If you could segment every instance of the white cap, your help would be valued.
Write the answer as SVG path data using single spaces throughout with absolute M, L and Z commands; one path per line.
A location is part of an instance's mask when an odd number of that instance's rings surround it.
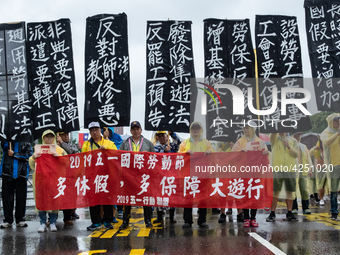
M 94 128 L 97 127 L 95 128 L 100 128 L 100 126 L 99 122 L 91 122 L 88 127 L 88 129 Z

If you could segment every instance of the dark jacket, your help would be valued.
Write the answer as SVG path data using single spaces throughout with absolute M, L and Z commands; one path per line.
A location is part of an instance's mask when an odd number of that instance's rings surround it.
M 32 156 L 33 152 L 31 145 L 27 142 L 12 142 L 12 150 L 14 151 L 14 155 L 12 157 L 8 156 L 9 142 L 2 142 L 3 156 L 0 168 L 0 177 L 10 177 L 14 179 L 21 178 L 28 179 L 29 172 L 29 168 L 28 161 L 29 157 Z

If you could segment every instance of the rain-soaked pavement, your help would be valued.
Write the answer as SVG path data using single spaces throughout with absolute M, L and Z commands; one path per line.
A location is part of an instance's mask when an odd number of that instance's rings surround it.
M 209 208 L 207 219 L 209 229 L 199 229 L 196 223 L 198 211 L 194 210 L 195 223 L 191 229 L 182 229 L 182 209 L 177 209 L 176 219 L 179 221 L 175 224 L 170 224 L 167 218 L 165 225 L 155 225 L 151 228 L 145 228 L 142 208 L 134 208 L 129 229 L 123 231 L 118 229 L 122 222 L 116 223 L 113 230 L 87 231 L 86 227 L 90 225 L 88 209 L 78 209 L 77 213 L 82 217 L 74 222 L 74 226 L 64 228 L 61 211 L 56 225 L 59 231 L 40 233 L 36 232 L 39 226 L 38 217 L 32 208 L 27 210 L 27 228 L 17 228 L 14 224 L 12 228 L 0 229 L 0 252 L 5 255 L 16 254 L 83 254 L 174 254 L 178 255 L 185 254 L 306 254 L 339 254 L 340 247 L 339 243 L 340 237 L 340 221 L 333 221 L 329 219 L 329 200 L 325 206 L 310 205 L 313 214 L 306 216 L 299 209 L 298 222 L 289 222 L 285 220 L 285 203 L 279 202 L 276 222 L 265 222 L 269 212 L 262 210 L 258 210 L 257 219 L 259 228 L 243 228 L 243 224 L 236 221 L 236 210 L 233 210 L 233 214 L 227 216 L 227 221 L 224 225 L 218 223 L 219 214 L 213 215 Z

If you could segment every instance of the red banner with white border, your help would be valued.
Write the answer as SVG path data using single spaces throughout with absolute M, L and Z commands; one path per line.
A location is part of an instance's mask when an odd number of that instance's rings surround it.
M 89 152 L 57 157 L 50 155 L 43 155 L 36 160 L 36 207 L 40 210 L 72 209 L 105 204 L 143 206 L 180 207 L 217 208 L 257 208 L 270 207 L 272 200 L 273 181 L 272 174 L 267 168 L 269 164 L 267 155 L 263 155 L 260 151 L 212 153 L 208 155 L 197 152 L 192 155 L 181 153 L 159 153 L 106 150 L 96 150 Z

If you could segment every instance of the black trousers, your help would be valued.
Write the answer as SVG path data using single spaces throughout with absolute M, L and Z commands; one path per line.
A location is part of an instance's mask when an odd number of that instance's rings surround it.
M 68 210 L 63 210 L 64 220 L 63 218 L 64 222 L 71 220 L 71 214 L 74 209 L 66 209 Z
M 13 215 L 14 205 L 14 194 L 16 195 L 15 216 L 15 220 L 17 224 L 21 221 L 25 221 L 26 200 L 27 198 L 27 180 L 22 178 L 15 179 L 6 177 L 2 177 L 2 196 L 3 204 L 4 218 L 4 222 L 12 224 L 14 221 Z
M 100 211 L 100 205 L 95 205 L 97 206 L 90 207 L 90 215 L 92 223 L 95 224 L 106 222 L 108 222 L 112 223 L 113 219 L 113 205 L 102 205 L 103 207 L 103 218 L 101 218 Z
M 183 217 L 185 223 L 193 224 L 192 215 L 192 208 L 184 208 Z M 199 210 L 199 217 L 197 222 L 198 224 L 199 225 L 206 222 L 207 208 L 198 208 Z
M 309 200 L 302 200 L 302 209 L 304 210 L 309 209 Z M 291 209 L 297 209 L 298 211 L 298 207 L 297 198 L 295 198 L 295 200 L 293 202 L 293 208 Z
M 146 222 L 150 222 L 151 224 L 152 207 L 147 206 L 143 206 L 144 220 Z M 123 221 L 127 223 L 129 223 L 130 218 L 131 214 L 131 206 L 124 206 L 123 209 Z
M 250 209 L 251 213 L 250 213 L 251 215 L 249 216 L 249 209 L 243 209 L 244 219 L 252 220 L 256 219 L 256 217 L 257 209 Z

